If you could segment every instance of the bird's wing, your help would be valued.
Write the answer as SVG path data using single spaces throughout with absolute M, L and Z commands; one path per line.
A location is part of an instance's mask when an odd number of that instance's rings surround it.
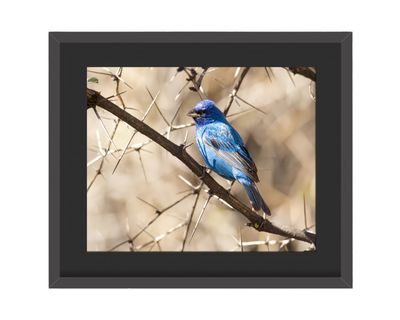
M 258 182 L 257 169 L 255 164 L 246 148 L 244 147 L 243 142 L 240 136 L 233 127 L 228 127 L 228 125 L 220 125 L 211 127 L 206 130 L 203 135 L 203 140 L 206 145 L 212 148 L 217 155 L 235 168 L 241 171 L 250 177 L 256 182 Z

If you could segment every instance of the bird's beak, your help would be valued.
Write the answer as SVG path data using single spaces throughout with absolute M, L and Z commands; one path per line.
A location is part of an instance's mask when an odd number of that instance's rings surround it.
M 188 113 L 187 112 L 187 116 L 191 117 L 195 119 L 195 118 L 199 117 L 199 114 L 192 110 Z

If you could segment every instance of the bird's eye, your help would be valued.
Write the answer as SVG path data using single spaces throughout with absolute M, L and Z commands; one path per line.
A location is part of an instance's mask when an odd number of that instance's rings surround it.
M 197 113 L 201 114 L 205 114 L 206 111 L 204 110 L 199 110 L 199 112 Z

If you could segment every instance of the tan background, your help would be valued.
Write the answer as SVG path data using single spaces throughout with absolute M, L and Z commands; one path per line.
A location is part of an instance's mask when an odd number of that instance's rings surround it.
M 98 107 L 99 121 L 93 110 L 88 110 L 87 118 L 88 124 L 87 179 L 88 183 L 87 238 L 87 251 L 107 251 L 122 242 L 127 242 L 114 249 L 124 251 L 132 249 L 143 251 L 181 251 L 185 232 L 190 236 L 195 223 L 208 196 L 203 190 L 200 194 L 189 230 L 186 224 L 197 195 L 191 195 L 162 214 L 130 244 L 126 240 L 133 237 L 157 216 L 154 208 L 139 199 L 139 197 L 160 210 L 164 209 L 190 192 L 190 187 L 184 179 L 195 185 L 199 183 L 198 179 L 178 160 L 141 134 L 136 134 L 114 173 L 112 173 L 126 146 L 134 131 L 124 123 L 119 123 L 108 154 L 102 159 L 116 125 L 115 117 Z M 314 232 L 315 217 L 315 85 L 302 76 L 289 74 L 285 68 L 251 68 L 245 77 L 229 112 L 229 120 L 241 135 L 258 168 L 260 180 L 259 189 L 272 211 L 272 219 L 280 223 L 303 229 L 306 223 Z M 178 109 L 173 125 L 177 126 L 192 123 L 186 114 L 200 99 L 198 93 L 190 90 L 185 72 L 176 73 L 176 68 L 123 68 L 121 74 L 121 68 L 88 68 L 88 79 L 95 77 L 99 83 L 88 82 L 88 86 L 107 97 L 123 92 L 120 97 L 113 97 L 112 101 L 120 106 L 124 103 L 127 111 L 140 119 L 153 101 L 148 91 L 157 98 L 144 122 L 164 134 Z M 211 198 L 191 242 L 185 244 L 185 251 L 280 251 L 299 251 L 309 249 L 309 245 L 298 241 L 289 241 L 278 236 L 261 233 L 245 226 L 246 219 L 216 199 Z M 209 68 L 202 83 L 204 94 L 222 109 L 226 106 L 233 87 L 244 68 Z M 194 127 L 190 126 L 171 131 L 169 138 L 177 144 L 194 142 Z M 249 206 L 249 202 L 240 184 L 235 184 L 231 192 Z M 188 152 L 204 165 L 195 144 L 188 148 Z M 227 181 L 213 174 L 222 185 L 228 187 Z M 133 150 L 144 143 L 143 149 Z M 101 174 L 96 175 L 102 162 Z M 252 106 L 259 108 L 262 112 L 255 110 Z M 196 68 L 200 74 L 203 68 Z M 120 75 L 118 80 L 112 75 Z

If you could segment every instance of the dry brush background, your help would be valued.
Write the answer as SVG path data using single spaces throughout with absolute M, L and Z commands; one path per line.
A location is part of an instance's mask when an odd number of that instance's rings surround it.
M 194 142 L 194 126 L 186 114 L 199 100 L 205 97 L 214 100 L 222 110 L 229 106 L 229 120 L 241 135 L 258 168 L 260 180 L 259 189 L 272 211 L 272 219 L 282 224 L 302 229 L 307 228 L 315 232 L 315 83 L 308 78 L 282 68 L 128 68 L 88 68 L 88 87 L 95 90 L 166 136 L 177 144 Z M 90 108 L 87 115 L 88 166 L 87 171 L 88 198 L 87 219 L 87 251 L 123 251 L 296 251 L 310 250 L 310 244 L 258 231 L 246 226 L 245 218 L 214 197 L 209 197 L 206 187 L 185 166 L 159 146 L 101 108 Z M 245 203 L 250 204 L 240 184 L 234 184 L 231 193 Z M 186 150 L 200 163 L 204 164 L 194 143 Z M 223 179 L 212 173 L 217 181 L 228 188 L 229 184 Z M 201 214 L 202 217 L 193 235 L 193 230 Z

